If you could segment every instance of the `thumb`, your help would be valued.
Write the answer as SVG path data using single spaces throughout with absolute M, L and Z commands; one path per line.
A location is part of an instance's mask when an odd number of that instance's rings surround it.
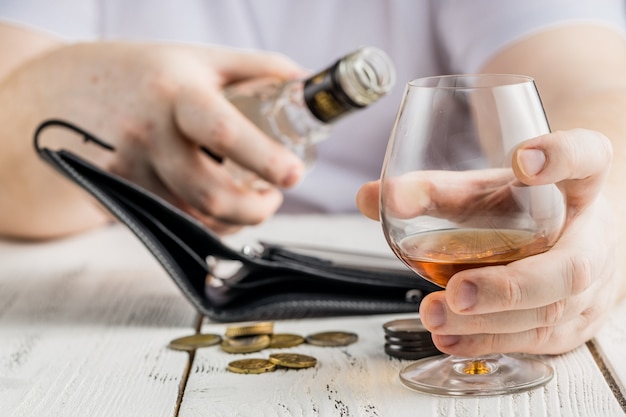
M 374 220 L 379 220 L 379 191 L 380 181 L 372 181 L 363 185 L 359 190 L 356 197 L 357 208 L 367 217 Z
M 226 85 L 250 78 L 257 78 L 272 77 L 286 80 L 309 76 L 310 72 L 302 67 L 286 56 L 275 52 L 255 51 L 246 51 L 217 47 L 207 49 L 205 54 L 206 64 L 210 67 L 217 65 L 220 71 L 222 85 Z
M 518 147 L 513 154 L 513 169 L 518 179 L 523 183 L 529 185 L 539 185 L 555 183 L 562 189 L 566 196 L 569 205 L 578 206 L 583 206 L 587 204 L 597 196 L 602 186 L 612 159 L 612 148 L 609 139 L 600 133 L 595 131 L 583 129 L 575 129 L 566 131 L 559 131 L 528 140 Z

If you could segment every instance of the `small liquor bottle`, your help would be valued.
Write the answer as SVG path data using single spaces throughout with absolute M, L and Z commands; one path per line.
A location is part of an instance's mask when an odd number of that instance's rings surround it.
M 260 79 L 239 83 L 227 89 L 225 93 L 227 98 L 249 119 L 255 123 L 264 133 L 283 144 L 299 156 L 310 169 L 316 158 L 316 144 L 329 136 L 334 122 L 356 110 L 361 109 L 375 102 L 389 92 L 395 81 L 395 72 L 392 62 L 384 52 L 374 47 L 362 47 L 338 60 L 331 66 L 305 79 L 282 82 L 275 79 Z

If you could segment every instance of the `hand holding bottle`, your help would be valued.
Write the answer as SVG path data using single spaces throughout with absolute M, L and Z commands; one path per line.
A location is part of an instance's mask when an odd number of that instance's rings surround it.
M 226 89 L 226 97 L 251 121 L 263 132 L 292 151 L 302 159 L 309 170 L 316 160 L 316 144 L 329 136 L 334 123 L 353 112 L 373 104 L 390 91 L 395 82 L 395 69 L 392 62 L 385 52 L 375 47 L 362 47 L 340 58 L 330 66 L 305 78 L 292 80 L 282 80 L 270 77 L 254 79 L 235 84 Z M 224 164 L 235 178 L 258 189 L 269 187 L 253 173 L 238 165 L 227 160 Z
M 28 140 L 41 120 L 52 117 L 72 121 L 113 144 L 117 151 L 109 152 L 94 149 L 89 158 L 101 166 L 147 188 L 193 215 L 218 232 L 231 232 L 243 225 L 259 223 L 274 213 L 283 201 L 279 188 L 293 186 L 303 174 L 303 163 L 297 156 L 262 133 L 225 98 L 222 91 L 225 85 L 256 77 L 299 78 L 306 72 L 285 57 L 266 53 L 247 53 L 219 48 L 186 47 L 169 45 L 118 43 L 89 43 L 76 45 L 60 45 L 49 53 L 22 65 L 3 85 L 1 122 L 10 141 L 0 154 L 0 165 L 11 169 L 15 186 L 6 185 L 11 194 L 2 210 L 20 209 L 20 218 L 0 227 L 6 234 L 56 236 L 85 229 L 103 221 L 104 215 L 87 204 L 75 204 L 88 198 L 61 178 L 54 175 L 36 159 Z M 200 148 L 205 148 L 218 157 L 231 160 L 255 173 L 273 186 L 263 190 L 252 189 L 236 182 L 219 162 L 207 156 Z M 63 142 L 63 147 L 81 146 L 77 151 L 83 155 L 87 148 L 74 138 Z M 52 130 L 41 139 L 50 145 L 61 132 Z M 19 159 L 19 164 L 8 163 Z

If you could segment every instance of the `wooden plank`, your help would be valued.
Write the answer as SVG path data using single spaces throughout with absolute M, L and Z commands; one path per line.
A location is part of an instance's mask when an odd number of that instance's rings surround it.
M 249 354 L 226 354 L 217 346 L 197 350 L 180 411 L 180 417 L 239 416 L 410 416 L 416 415 L 435 416 L 516 416 L 622 416 L 622 411 L 585 346 L 565 355 L 546 358 L 556 369 L 556 377 L 545 387 L 525 393 L 485 398 L 450 398 L 425 395 L 406 389 L 398 380 L 398 371 L 409 362 L 388 357 L 383 350 L 384 336 L 382 324 L 388 320 L 412 315 L 383 316 L 277 321 L 274 332 L 292 332 L 304 335 L 318 331 L 335 330 L 355 331 L 361 339 L 348 347 L 332 348 L 301 345 L 286 351 L 313 355 L 319 360 L 315 368 L 299 370 L 282 370 L 260 375 L 244 375 L 231 373 L 226 370 L 229 361 L 251 357 L 265 358 L 272 353 L 286 350 L 271 349 Z M 208 324 L 203 327 L 204 332 L 223 334 L 226 326 L 222 324 Z
M 149 416 L 174 415 L 176 408 L 177 392 L 187 364 L 187 354 L 167 350 L 165 346 L 172 338 L 192 333 L 195 313 L 168 278 L 139 243 L 123 229 L 115 227 L 103 231 L 44 245 L 0 244 L 0 402 L 3 416 L 118 415 Z M 406 362 L 386 357 L 382 349 L 382 323 L 392 317 L 379 316 L 368 318 L 342 318 L 277 322 L 276 331 L 307 333 L 322 330 L 345 329 L 357 332 L 362 338 L 357 344 L 344 348 L 299 347 L 297 351 L 317 356 L 321 363 L 314 369 L 259 375 L 237 375 L 225 371 L 227 362 L 241 356 L 225 354 L 216 347 L 199 350 L 190 372 L 190 378 L 181 408 L 180 416 L 247 415 L 329 415 L 396 416 L 421 414 L 439 416 L 533 416 L 537 415 L 592 416 L 619 416 L 623 413 L 586 347 L 549 359 L 557 370 L 557 378 L 546 387 L 529 393 L 483 399 L 455 399 L 427 396 L 407 390 L 397 381 L 397 372 Z M 258 237 L 350 247 L 356 240 L 362 249 L 387 249 L 378 224 L 361 218 L 345 217 L 298 218 L 286 216 L 259 227 L 249 229 L 231 239 L 236 245 Z M 224 324 L 206 324 L 204 331 L 223 332 Z
M 179 388 L 188 360 L 188 354 L 169 350 L 165 347 L 171 339 L 193 331 L 196 314 L 174 285 L 143 247 L 122 227 L 117 226 L 65 240 L 43 244 L 0 243 L 0 402 L 3 416 L 174 416 Z
M 607 377 L 615 386 L 616 394 L 626 409 L 626 357 L 624 353 L 626 350 L 626 319 L 626 301 L 620 304 L 613 313 L 608 321 L 599 332 L 593 343 L 598 353 L 599 357 L 600 366 L 606 367 Z

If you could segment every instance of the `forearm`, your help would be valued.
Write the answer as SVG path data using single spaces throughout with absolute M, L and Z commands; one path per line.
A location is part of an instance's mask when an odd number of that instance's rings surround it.
M 64 179 L 38 159 L 33 150 L 32 138 L 36 125 L 49 115 L 45 108 L 45 90 L 40 83 L 54 83 L 55 74 L 51 72 L 46 79 L 38 78 L 28 70 L 22 71 L 32 61 L 65 45 L 51 37 L 0 23 L 0 101 L 0 196 L 0 236 L 31 239 L 53 238 L 81 231 L 104 222 L 106 218 L 88 199 L 84 193 Z
M 0 211 L 0 236 L 28 239 L 41 239 L 54 238 L 83 231 L 105 222 L 106 218 L 103 212 L 90 202 L 86 194 L 57 173 L 39 159 L 34 151 L 32 140 L 35 126 L 45 117 L 30 100 L 25 100 L 24 85 L 3 84 L 0 88 L 0 108 L 4 109 L 0 114 Z

